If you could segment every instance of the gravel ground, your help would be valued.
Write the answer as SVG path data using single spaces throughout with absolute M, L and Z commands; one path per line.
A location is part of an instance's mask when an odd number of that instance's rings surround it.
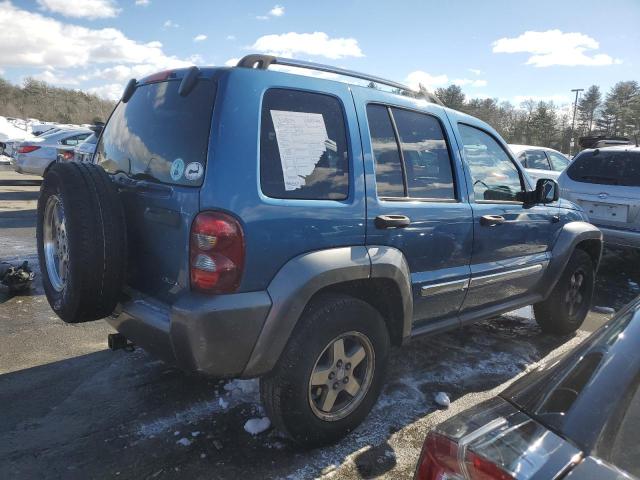
M 411 478 L 426 431 L 450 416 L 493 396 L 528 369 L 575 346 L 611 315 L 592 312 L 578 334 L 561 339 L 542 334 L 531 317 L 529 308 L 457 331 L 412 341 L 406 348 L 393 351 L 383 394 L 365 423 L 335 446 L 308 451 L 293 446 L 271 429 L 254 436 L 242 429 L 247 420 L 262 416 L 256 381 L 217 382 L 189 375 L 166 365 L 141 350 L 111 352 L 106 349 L 106 335 L 112 330 L 104 321 L 78 325 L 66 325 L 51 312 L 38 281 L 29 295 L 12 297 L 0 288 L 0 429 L 0 478 L 291 478 Z M 0 172 L 0 260 L 28 260 L 35 265 L 34 226 L 37 186 L 11 186 L 3 181 L 10 172 Z M 617 309 L 640 292 L 640 268 L 629 252 L 607 251 L 599 276 L 594 305 Z M 437 407 L 433 397 L 440 391 L 446 392 L 453 402 L 447 410 Z

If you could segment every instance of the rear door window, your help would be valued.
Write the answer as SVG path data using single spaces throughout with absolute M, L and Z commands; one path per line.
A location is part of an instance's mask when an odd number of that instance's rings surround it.
M 367 108 L 367 114 L 374 158 L 377 195 L 382 198 L 389 197 L 405 197 L 403 173 L 400 154 L 396 137 L 393 128 L 388 108 L 382 105 L 371 104 Z
M 543 170 L 549 170 L 551 169 L 546 155 L 544 151 L 540 150 L 527 150 L 526 153 L 526 164 L 527 168 Z
M 372 104 L 366 107 L 375 165 L 377 195 L 381 198 L 412 198 L 434 200 L 456 200 L 451 161 L 443 130 L 438 119 L 430 115 L 397 108 L 392 108 L 381 105 Z
M 329 95 L 285 89 L 270 89 L 264 94 L 261 116 L 260 151 L 260 174 L 262 191 L 267 197 L 289 199 L 334 200 L 343 200 L 348 197 L 349 183 L 349 160 L 345 121 L 342 106 L 339 100 Z
M 571 164 L 567 170 L 567 174 L 572 180 L 580 182 L 609 185 L 631 186 L 640 187 L 640 152 L 633 151 L 616 151 L 596 150 L 581 153 Z
M 416 198 L 451 200 L 455 198 L 451 161 L 441 125 L 435 117 L 410 111 L 393 108 L 392 112 L 397 126 L 405 164 L 409 197 Z
M 547 154 L 550 160 L 552 165 L 552 169 L 555 171 L 563 171 L 569 164 L 569 159 L 555 152 L 547 151 Z
M 207 156 L 212 113 L 216 89 L 214 82 L 207 79 L 200 79 L 192 91 L 185 97 L 178 95 L 179 81 L 167 81 L 139 86 L 128 102 L 118 104 L 105 128 L 96 151 L 96 161 L 109 173 L 123 172 L 135 178 L 178 185 L 201 186 Z

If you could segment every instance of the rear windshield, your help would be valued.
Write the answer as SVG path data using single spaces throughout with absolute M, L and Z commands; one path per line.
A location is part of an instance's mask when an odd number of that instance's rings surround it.
M 640 152 L 630 151 L 611 151 L 595 150 L 580 154 L 572 163 L 567 171 L 567 175 L 574 181 L 599 184 L 627 186 L 640 186 Z
M 201 79 L 190 93 L 184 98 L 178 94 L 179 81 L 168 81 L 139 86 L 128 103 L 119 103 L 106 125 L 96 152 L 97 162 L 109 173 L 123 172 L 136 178 L 178 185 L 201 186 L 206 160 L 212 112 L 215 95 L 215 85 L 211 80 Z

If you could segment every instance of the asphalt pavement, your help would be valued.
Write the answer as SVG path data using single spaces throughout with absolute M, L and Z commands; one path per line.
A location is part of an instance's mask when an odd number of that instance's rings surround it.
M 607 250 L 598 277 L 593 309 L 579 333 L 562 338 L 541 334 L 528 308 L 453 332 L 413 341 L 406 347 L 393 352 L 383 395 L 364 424 L 336 445 L 307 452 L 289 443 L 272 429 L 254 436 L 242 429 L 247 419 L 263 416 L 256 381 L 214 381 L 184 373 L 154 358 L 142 350 L 110 352 L 105 339 L 111 328 L 103 321 L 67 326 L 49 309 L 39 279 L 27 295 L 11 296 L 0 286 L 0 478 L 291 478 L 411 478 L 426 431 L 448 417 L 494 395 L 527 370 L 574 347 L 611 316 L 611 309 L 617 310 L 640 293 L 640 265 L 632 252 Z M 39 180 L 0 170 L 0 260 L 16 262 L 28 260 L 39 274 L 35 245 L 35 214 Z M 446 391 L 453 402 L 448 410 L 439 409 L 433 400 L 436 392 Z

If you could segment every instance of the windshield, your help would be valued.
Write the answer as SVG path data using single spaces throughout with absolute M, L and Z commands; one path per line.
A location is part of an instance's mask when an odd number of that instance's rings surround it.
M 212 111 L 215 94 L 215 85 L 211 80 L 201 79 L 186 97 L 178 95 L 179 81 L 167 81 L 139 86 L 128 103 L 119 103 L 106 125 L 96 152 L 96 160 L 109 173 L 125 172 L 135 178 L 180 185 L 197 186 L 201 184 L 207 156 Z
M 626 186 L 640 186 L 640 151 L 608 150 L 595 150 L 581 153 L 573 162 L 567 171 L 567 175 L 574 181 L 599 184 Z

